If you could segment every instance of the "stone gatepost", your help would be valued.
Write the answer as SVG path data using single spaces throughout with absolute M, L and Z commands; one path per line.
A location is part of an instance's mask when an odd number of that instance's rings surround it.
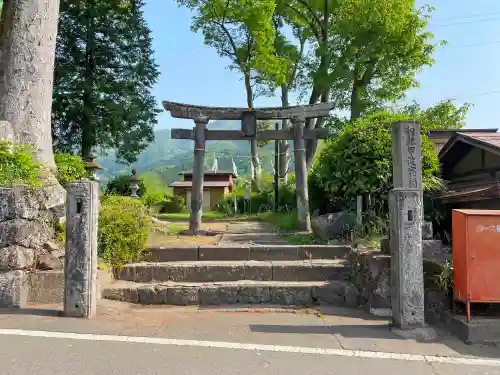
M 402 329 L 409 329 L 424 326 L 424 290 L 422 244 L 422 227 L 423 215 L 422 200 L 420 124 L 415 121 L 402 121 L 392 125 L 392 151 L 394 188 L 389 195 L 390 219 L 391 277 L 391 293 L 393 321 L 396 327 Z
M 92 181 L 78 181 L 67 185 L 67 197 L 66 208 L 67 212 L 66 231 L 65 281 L 64 302 L 64 315 L 74 317 L 91 318 L 96 315 L 97 289 L 97 247 L 99 204 L 99 183 Z

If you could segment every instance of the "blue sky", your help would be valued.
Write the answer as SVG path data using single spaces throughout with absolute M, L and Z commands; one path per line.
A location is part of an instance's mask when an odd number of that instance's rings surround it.
M 467 128 L 500 127 L 500 0 L 417 0 L 418 7 L 427 3 L 435 8 L 429 30 L 433 32 L 438 40 L 448 40 L 448 45 L 439 49 L 434 55 L 437 64 L 419 74 L 420 88 L 407 92 L 407 100 L 415 100 L 423 106 L 433 105 L 441 99 L 456 98 L 457 105 L 466 102 L 474 104 L 467 117 Z M 155 59 L 160 68 L 161 76 L 153 91 L 158 101 L 168 100 L 201 105 L 226 106 L 245 106 L 245 93 L 243 83 L 238 74 L 227 69 L 228 61 L 219 57 L 213 49 L 204 45 L 202 35 L 190 32 L 191 12 L 184 8 L 179 8 L 174 0 L 147 0 L 145 11 L 145 18 L 152 31 L 154 41 Z M 159 128 L 191 125 L 189 121 L 174 119 L 165 112 L 159 115 Z M 256 102 L 256 106 L 279 106 L 279 98 L 259 98 Z

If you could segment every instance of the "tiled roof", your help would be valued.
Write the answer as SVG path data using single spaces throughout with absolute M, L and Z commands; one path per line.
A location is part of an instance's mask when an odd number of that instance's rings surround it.
M 475 133 L 464 133 L 460 132 L 457 134 L 459 134 L 465 137 L 471 138 L 478 141 L 489 145 L 493 147 L 497 147 L 500 148 L 500 133 L 479 132 Z
M 474 184 L 468 184 L 458 185 L 449 189 L 441 194 L 440 198 L 446 201 L 449 201 L 473 196 L 478 197 L 498 197 L 500 190 L 500 184 L 497 182 L 478 182 Z
M 452 136 L 440 150 L 438 155 L 441 160 L 456 145 L 471 145 L 477 147 L 481 147 L 489 150 L 496 153 L 500 153 L 500 133 L 486 132 L 473 132 L 469 133 L 461 132 L 457 132 Z
M 227 187 L 230 185 L 230 181 L 204 181 L 203 183 L 203 187 Z M 176 181 L 169 185 L 171 187 L 192 187 L 192 181 Z

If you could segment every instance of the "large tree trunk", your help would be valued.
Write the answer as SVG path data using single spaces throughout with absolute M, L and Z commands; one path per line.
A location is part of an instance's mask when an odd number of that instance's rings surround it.
M 94 1 L 90 0 L 86 6 L 86 15 L 87 19 L 86 26 L 86 42 L 84 66 L 85 66 L 85 78 L 83 88 L 83 100 L 82 127 L 81 152 L 81 157 L 85 160 L 89 159 L 96 142 L 96 130 L 93 118 L 94 104 L 93 95 L 95 71 L 94 52 L 94 40 L 95 36 L 94 25 Z
M 43 189 L 27 189 L 17 185 L 10 189 L 0 189 L 0 211 L 9 215 L 0 215 L 0 256 L 18 260 L 12 270 L 0 273 L 0 307 L 24 307 L 27 302 L 28 287 L 26 269 L 34 265 L 37 252 L 54 235 L 53 217 L 48 213 L 64 203 L 65 193 L 55 178 L 55 164 L 52 146 L 51 115 L 54 62 L 59 9 L 59 0 L 4 0 L 0 33 L 0 119 L 10 122 L 9 134 L 2 134 L 6 137 L 20 143 L 33 145 L 33 156 L 44 166 L 41 177 L 44 183 Z M 60 210 L 54 210 L 58 217 L 64 214 Z
M 25 139 L 34 145 L 37 159 L 41 162 L 51 167 L 55 167 L 52 147 L 51 126 L 51 109 L 56 39 L 59 10 L 59 0 L 8 0 L 3 2 L 2 21 L 0 36 L 0 120 L 9 121 L 17 138 L 24 132 L 30 135 Z
M 290 159 L 290 146 L 287 140 L 282 140 L 279 144 L 279 177 L 282 183 L 286 183 L 288 180 L 288 174 Z M 289 107 L 289 89 L 287 85 L 283 85 L 281 88 L 281 101 L 282 107 Z M 289 128 L 291 123 L 286 119 L 282 119 L 282 129 L 284 130 Z
M 319 139 L 314 139 L 310 140 L 306 143 L 306 165 L 308 170 L 312 168 L 314 157 L 316 153 L 318 145 Z M 315 129 L 319 129 L 323 128 L 326 121 L 326 117 L 321 117 L 316 119 L 314 126 Z M 321 95 L 321 102 L 328 102 L 329 96 L 329 89 Z
M 257 140 L 250 141 L 251 155 L 251 161 L 253 168 L 254 172 L 252 184 L 256 190 L 260 190 L 261 184 L 261 166 L 260 161 L 258 157 L 258 144 Z M 247 102 L 247 106 L 250 110 L 254 108 L 253 97 L 253 91 L 250 79 L 250 75 L 245 73 L 244 78 L 246 92 Z

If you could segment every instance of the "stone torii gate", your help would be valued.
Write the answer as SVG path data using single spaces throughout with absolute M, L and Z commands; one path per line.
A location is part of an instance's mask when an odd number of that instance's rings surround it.
M 326 129 L 305 129 L 305 122 L 307 118 L 326 117 L 335 106 L 332 102 L 301 106 L 260 108 L 251 109 L 245 108 L 217 107 L 208 107 L 164 101 L 163 106 L 175 118 L 189 119 L 194 120 L 196 126 L 192 129 L 171 129 L 171 139 L 194 139 L 194 156 L 189 230 L 191 234 L 196 235 L 200 228 L 202 211 L 205 142 L 211 140 L 293 140 L 294 144 L 295 171 L 296 175 L 297 212 L 300 229 L 310 231 L 311 227 L 310 220 L 305 149 L 305 140 L 312 139 L 326 139 L 328 133 Z M 257 120 L 279 120 L 282 119 L 290 119 L 293 125 L 292 129 L 257 131 Z M 210 120 L 241 120 L 241 130 L 208 130 L 206 126 Z

